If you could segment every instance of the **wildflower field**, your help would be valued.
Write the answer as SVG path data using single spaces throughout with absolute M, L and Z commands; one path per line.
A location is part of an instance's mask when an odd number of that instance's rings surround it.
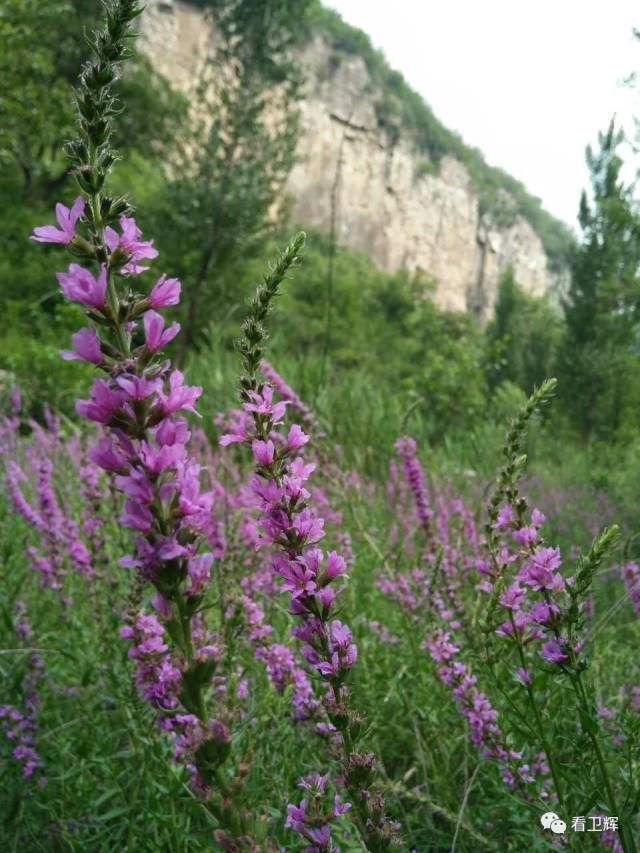
M 640 828 L 640 565 L 636 560 L 637 512 L 624 479 L 594 486 L 558 447 L 547 420 L 557 391 L 554 378 L 539 383 L 530 397 L 496 399 L 492 416 L 438 444 L 429 442 L 420 411 L 385 398 L 376 384 L 344 381 L 306 399 L 318 368 L 271 354 L 269 333 L 281 297 L 304 275 L 305 235 L 301 232 L 275 253 L 246 305 L 234 350 L 216 341 L 189 354 L 179 370 L 173 362 L 180 324 L 172 318 L 190 286 L 164 267 L 162 254 L 136 222 L 135 197 L 111 195 L 112 133 L 120 112 L 112 88 L 129 52 L 133 23 L 142 11 L 135 0 L 110 3 L 76 89 L 76 135 L 67 147 L 77 187 L 33 233 L 26 252 L 45 252 L 60 292 L 83 326 L 58 344 L 66 367 L 91 381 L 69 413 L 41 398 L 35 411 L 18 382 L 3 388 L 0 434 L 2 572 L 0 582 L 0 849 L 8 851 L 368 851 L 454 851 L 635 850 Z

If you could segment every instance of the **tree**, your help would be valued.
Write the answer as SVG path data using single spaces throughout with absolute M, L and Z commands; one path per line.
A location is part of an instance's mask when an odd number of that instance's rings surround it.
M 32 205 L 58 196 L 69 175 L 70 163 L 63 153 L 63 144 L 73 133 L 74 107 L 72 89 L 80 69 L 86 47 L 84 36 L 93 30 L 101 9 L 100 0 L 3 0 L 0 18 L 0 162 L 7 194 L 15 201 L 15 191 L 21 193 L 25 202 Z M 171 143 L 177 124 L 186 113 L 182 99 L 171 90 L 143 56 L 137 55 L 125 77 L 118 84 L 119 95 L 127 105 L 119 124 L 116 144 L 139 150 L 147 156 L 160 156 Z
M 164 236 L 159 240 L 185 282 L 182 346 L 180 357 L 206 332 L 212 314 L 233 288 L 224 278 L 236 261 L 256 251 L 272 228 L 274 209 L 282 199 L 282 188 L 293 162 L 298 130 L 297 102 L 302 81 L 293 50 L 309 0 L 211 0 L 203 4 L 212 21 L 211 50 L 196 91 L 193 125 L 183 143 L 182 153 L 172 167 L 164 204 L 158 213 Z
M 584 192 L 581 197 L 579 219 L 583 234 L 583 240 L 572 263 L 570 289 L 565 303 L 566 329 L 559 360 L 560 388 L 574 422 L 586 438 L 612 438 L 629 418 L 638 420 L 638 394 L 636 390 L 640 364 L 638 348 L 640 293 L 640 222 L 632 196 L 632 187 L 625 186 L 620 176 L 622 161 L 617 151 L 624 138 L 612 121 L 607 131 L 599 135 L 599 148 L 595 153 L 589 146 L 586 156 L 591 175 L 592 203 Z
M 60 155 L 60 143 L 72 130 L 73 114 L 70 90 L 61 72 L 59 56 L 64 55 L 69 47 L 67 23 L 71 16 L 72 6 L 63 0 L 6 0 L 0 14 L 0 156 L 1 166 L 19 176 L 22 191 L 27 198 L 33 195 L 40 182 L 55 180 L 65 169 L 64 157 Z
M 505 381 L 511 382 L 528 394 L 546 378 L 552 374 L 562 326 L 562 320 L 559 310 L 553 307 L 547 298 L 537 298 L 526 295 L 516 281 L 512 267 L 508 267 L 500 279 L 494 317 L 487 327 L 486 375 L 492 389 Z

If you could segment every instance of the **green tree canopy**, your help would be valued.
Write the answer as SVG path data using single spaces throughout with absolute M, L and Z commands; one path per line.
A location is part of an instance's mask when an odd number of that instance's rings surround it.
M 562 326 L 562 318 L 559 309 L 554 307 L 547 297 L 541 299 L 528 296 L 517 283 L 512 267 L 508 267 L 500 280 L 494 318 L 487 326 L 487 377 L 492 388 L 505 381 L 510 381 L 528 394 L 546 378 L 552 374 Z
M 639 414 L 637 389 L 640 365 L 638 344 L 640 297 L 640 222 L 630 187 L 625 185 L 621 177 L 622 160 L 618 152 L 624 137 L 612 122 L 606 132 L 600 134 L 598 150 L 587 149 L 587 161 L 591 174 L 591 202 L 583 192 L 580 205 L 579 218 L 584 237 L 572 264 L 570 289 L 565 303 L 566 331 L 560 355 L 561 392 L 576 424 L 587 438 L 611 438 L 627 423 L 636 422 Z

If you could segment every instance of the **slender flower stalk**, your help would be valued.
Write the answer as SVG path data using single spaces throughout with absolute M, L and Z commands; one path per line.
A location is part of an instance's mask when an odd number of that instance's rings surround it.
M 346 561 L 334 550 L 325 555 L 317 546 L 324 534 L 324 520 L 314 510 L 306 484 L 316 466 L 305 463 L 299 452 L 311 438 L 295 423 L 285 432 L 282 425 L 288 401 L 275 401 L 273 386 L 258 379 L 267 334 L 263 323 L 288 269 L 295 264 L 305 236 L 300 234 L 288 246 L 265 277 L 251 302 L 238 346 L 242 359 L 241 393 L 244 411 L 252 417 L 252 425 L 245 422 L 240 432 L 223 435 L 220 444 L 243 443 L 251 448 L 256 471 L 251 483 L 255 504 L 260 512 L 261 544 L 274 548 L 272 569 L 281 582 L 281 590 L 289 595 L 291 612 L 298 621 L 293 633 L 303 644 L 303 655 L 325 685 L 324 707 L 336 734 L 342 761 L 341 774 L 354 811 L 354 816 L 366 849 L 373 851 L 392 850 L 398 845 L 397 825 L 386 817 L 384 799 L 371 788 L 375 784 L 374 755 L 356 751 L 363 719 L 351 706 L 351 694 L 348 684 L 350 671 L 357 661 L 358 652 L 349 627 L 333 616 L 340 580 L 346 573 Z
M 621 566 L 620 571 L 626 587 L 629 599 L 633 607 L 636 614 L 640 617 L 640 566 L 636 563 L 632 561 Z
M 35 504 L 24 494 L 24 487 L 29 478 L 19 463 L 14 458 L 7 464 L 6 481 L 10 498 L 14 509 L 38 535 L 39 545 L 27 545 L 26 552 L 30 564 L 39 576 L 41 587 L 56 590 L 65 604 L 71 603 L 65 593 L 65 581 L 70 567 L 85 578 L 91 578 L 95 573 L 92 559 L 78 524 L 63 508 L 54 488 L 53 478 L 54 468 L 49 456 L 50 448 L 36 448 L 37 455 L 33 461 L 35 472 Z
M 397 440 L 395 447 L 402 460 L 404 474 L 414 500 L 416 515 L 425 537 L 427 549 L 433 544 L 433 533 L 431 527 L 433 512 L 430 503 L 424 476 L 417 454 L 417 444 L 413 438 L 405 437 Z
M 592 691 L 587 690 L 585 683 L 588 606 L 593 579 L 605 556 L 615 544 L 619 532 L 617 526 L 605 528 L 595 540 L 588 554 L 578 560 L 575 575 L 566 578 L 560 571 L 562 560 L 559 548 L 546 546 L 540 530 L 546 518 L 535 508 L 527 518 L 527 502 L 519 493 L 518 483 L 527 459 L 520 451 L 529 421 L 538 406 L 548 400 L 554 389 L 554 381 L 547 381 L 534 393 L 513 423 L 505 448 L 506 463 L 499 476 L 497 487 L 489 506 L 489 520 L 486 528 L 490 559 L 477 567 L 491 579 L 493 590 L 487 613 L 487 627 L 495 626 L 500 612 L 508 614 L 506 620 L 497 626 L 496 633 L 515 646 L 520 664 L 519 677 L 525 687 L 561 806 L 566 792 L 558 764 L 551 748 L 532 685 L 531 667 L 527 662 L 528 649 L 538 647 L 538 656 L 559 673 L 567 677 L 574 692 L 581 727 L 591 747 L 604 789 L 606 803 L 613 813 L 619 814 L 616 794 L 601 743 L 601 725 Z M 635 843 L 625 821 L 621 828 L 621 843 L 625 853 L 635 853 Z
M 499 723 L 499 714 L 492 706 L 487 696 L 476 687 L 477 679 L 465 664 L 456 659 L 459 649 L 448 631 L 439 628 L 432 639 L 426 641 L 425 645 L 434 661 L 442 664 L 438 671 L 439 678 L 451 689 L 460 712 L 467 718 L 471 731 L 471 739 L 474 745 L 481 749 L 484 758 L 495 761 L 500 765 L 502 778 L 509 788 L 518 789 L 524 798 L 530 800 L 537 796 L 546 799 L 549 795 L 547 788 L 549 769 L 544 753 L 536 755 L 532 762 L 523 762 L 523 753 L 509 748 Z
M 592 770 L 600 785 L 601 805 L 616 815 L 624 807 L 610 758 L 604 752 L 603 737 L 610 734 L 608 709 L 599 707 L 585 677 L 591 638 L 589 608 L 593 576 L 617 537 L 617 528 L 605 529 L 596 539 L 589 554 L 579 559 L 572 577 L 564 570 L 560 548 L 547 546 L 542 532 L 546 519 L 537 508 L 530 511 L 517 486 L 527 464 L 522 448 L 530 420 L 537 408 L 551 397 L 555 385 L 551 380 L 537 390 L 512 425 L 505 448 L 506 460 L 489 506 L 489 519 L 482 540 L 462 502 L 456 502 L 433 485 L 430 521 L 434 537 L 423 556 L 436 570 L 431 577 L 421 566 L 401 573 L 387 564 L 376 584 L 405 611 L 411 645 L 415 647 L 415 631 L 424 624 L 424 613 L 429 613 L 438 627 L 430 631 L 424 646 L 439 665 L 438 676 L 451 688 L 460 711 L 470 722 L 472 738 L 483 750 L 483 756 L 501 764 L 504 781 L 531 802 L 533 796 L 556 800 L 558 809 L 569 811 L 574 794 L 566 772 L 567 760 L 556 738 L 557 725 L 549 714 L 550 686 L 558 675 L 567 678 L 574 692 L 581 736 L 591 749 Z M 387 487 L 388 500 L 401 522 L 405 540 L 411 542 L 422 527 L 420 518 L 426 505 L 423 478 L 413 470 L 405 470 L 405 483 L 394 469 Z M 477 626 L 482 609 L 486 617 L 481 627 L 486 647 L 483 663 L 498 692 L 507 701 L 498 714 L 487 696 L 479 691 L 469 667 L 456 657 L 465 644 L 471 656 L 478 646 Z M 628 804 L 620 825 L 621 850 L 635 851 L 631 830 L 631 813 Z M 633 604 L 636 573 L 633 563 L 621 568 Z M 529 760 L 509 746 L 515 736 L 525 739 Z M 411 465 L 416 448 L 404 439 L 398 447 Z M 473 579 L 475 568 L 481 579 L 475 584 L 476 604 L 472 607 L 470 588 L 465 582 Z M 457 515 L 462 519 L 462 540 L 450 521 Z M 624 741 L 619 731 L 615 732 L 614 746 Z M 476 593 L 490 596 L 484 607 Z M 496 672 L 504 661 L 507 671 Z
M 159 726 L 173 736 L 175 759 L 190 770 L 194 789 L 206 799 L 221 825 L 220 838 L 233 838 L 247 850 L 255 847 L 247 832 L 250 816 L 229 806 L 232 786 L 221 771 L 231 751 L 231 713 L 214 687 L 221 652 L 204 625 L 201 612 L 214 558 L 210 548 L 218 542 L 211 515 L 213 495 L 200 489 L 200 466 L 187 450 L 191 433 L 184 413 L 193 413 L 202 389 L 186 385 L 182 376 L 161 353 L 180 330 L 177 322 L 167 327 L 159 310 L 179 303 L 181 282 L 162 276 L 151 289 L 138 281 L 147 268 L 138 262 L 158 256 L 152 242 L 144 240 L 126 202 L 104 196 L 103 187 L 116 156 L 109 143 L 117 107 L 111 88 L 119 65 L 128 57 L 133 21 L 143 10 L 136 0 L 114 0 L 105 6 L 106 27 L 93 38 L 94 58 L 83 67 L 77 92 L 78 136 L 68 147 L 86 204 L 77 199 L 68 215 L 58 207 L 58 218 L 64 238 L 48 226 L 36 229 L 33 239 L 64 244 L 71 253 L 93 264 L 93 271 L 75 263 L 57 277 L 65 298 L 83 305 L 90 325 L 73 337 L 74 349 L 62 356 L 92 362 L 103 376 L 94 381 L 89 398 L 76 403 L 78 415 L 103 427 L 105 435 L 89 455 L 93 463 L 109 473 L 125 500 L 119 524 L 134 531 L 134 553 L 120 561 L 124 567 L 135 569 L 141 580 L 152 586 L 154 613 L 141 609 L 129 613 L 120 635 L 131 643 L 129 654 L 135 663 L 138 688 L 154 709 Z
M 38 686 L 44 675 L 44 661 L 40 655 L 33 653 L 27 657 L 27 670 L 21 681 L 22 701 L 20 707 L 7 704 L 0 705 L 0 729 L 10 747 L 12 759 L 20 766 L 24 780 L 41 788 L 47 785 L 47 779 L 44 773 L 44 763 L 38 749 L 38 716 L 41 700 Z M 20 644 L 27 645 L 34 634 L 26 615 L 26 605 L 20 601 L 16 603 L 14 614 L 15 631 Z

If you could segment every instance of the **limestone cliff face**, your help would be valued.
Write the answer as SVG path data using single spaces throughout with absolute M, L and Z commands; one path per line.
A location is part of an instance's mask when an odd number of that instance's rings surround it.
M 375 108 L 376 98 L 364 61 L 357 56 L 341 57 L 339 63 L 328 45 L 319 36 L 306 46 L 302 59 L 306 73 L 306 91 L 301 106 L 301 136 L 298 148 L 299 160 L 289 176 L 287 190 L 292 200 L 292 218 L 295 223 L 329 230 L 333 221 L 339 244 L 366 252 L 380 267 L 393 272 L 402 267 L 423 272 L 436 282 L 435 300 L 444 308 L 472 312 L 483 321 L 493 312 L 500 275 L 511 263 L 520 284 L 529 294 L 538 295 L 557 290 L 563 282 L 549 268 L 542 242 L 529 223 L 518 215 L 508 227 L 500 227 L 479 214 L 479 200 L 464 165 L 450 157 L 444 157 L 436 169 L 429 166 L 408 135 L 393 139 L 379 124 Z M 151 0 L 142 19 L 142 45 L 157 69 L 181 91 L 189 91 L 196 81 L 212 35 L 201 12 L 180 0 Z

